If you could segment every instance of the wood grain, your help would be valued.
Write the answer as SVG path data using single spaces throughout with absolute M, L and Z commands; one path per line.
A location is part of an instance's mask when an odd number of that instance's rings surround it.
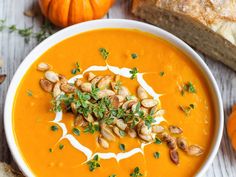
M 30 40 L 29 44 L 25 44 L 24 39 L 16 34 L 11 34 L 5 31 L 0 33 L 0 56 L 4 61 L 4 65 L 2 69 L 0 69 L 0 73 L 6 73 L 7 77 L 4 83 L 0 87 L 0 161 L 4 161 L 9 163 L 15 165 L 7 145 L 4 132 L 3 121 L 3 113 L 5 96 L 11 79 L 17 68 L 22 61 L 31 50 L 33 48 L 37 45 L 37 41 L 34 39 Z M 30 18 L 23 15 L 23 11 L 33 8 L 38 9 L 37 0 L 0 0 L 0 19 L 6 19 L 7 24 L 16 24 L 17 26 L 22 28 L 27 27 L 33 27 L 34 31 L 38 31 L 43 19 L 40 14 L 36 17 Z M 204 59 L 211 70 L 217 82 L 221 92 L 223 100 L 225 117 L 225 124 L 226 126 L 226 121 L 229 114 L 231 105 L 236 102 L 236 92 L 232 89 L 236 89 L 236 73 L 231 70 L 222 64 L 207 58 L 200 54 Z M 204 177 L 236 177 L 236 153 L 229 144 L 229 140 L 225 130 L 219 151 L 213 163 L 206 173 Z M 111 9 L 109 13 L 105 18 L 113 18 L 136 19 L 129 13 L 130 1 L 126 0 L 117 0 L 116 4 Z

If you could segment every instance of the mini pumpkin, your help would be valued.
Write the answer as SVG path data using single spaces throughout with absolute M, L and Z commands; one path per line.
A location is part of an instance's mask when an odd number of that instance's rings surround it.
M 98 19 L 104 16 L 112 5 L 114 1 L 115 0 L 39 0 L 39 3 L 41 10 L 45 17 L 46 17 L 53 23 L 58 26 L 64 27 L 75 24 L 85 21 L 96 19 Z

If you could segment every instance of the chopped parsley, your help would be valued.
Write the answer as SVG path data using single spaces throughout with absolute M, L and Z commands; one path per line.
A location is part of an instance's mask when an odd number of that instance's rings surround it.
M 50 129 L 53 131 L 58 131 L 58 127 L 56 125 L 52 125 Z
M 140 171 L 139 167 L 135 167 L 133 171 L 130 175 L 132 177 L 138 177 L 143 176 L 142 172 L 141 174 Z
M 107 60 L 109 56 L 109 52 L 104 48 L 99 48 L 99 51 L 100 53 L 103 58 L 103 59 Z
M 128 72 L 131 74 L 131 78 L 132 80 L 136 78 L 139 71 L 138 70 L 135 66 L 134 68 L 133 68 Z
M 80 134 L 80 130 L 77 128 L 73 128 L 72 130 L 73 134 L 77 135 L 78 137 Z
M 158 152 L 154 152 L 153 154 L 154 158 L 158 159 L 159 157 L 160 159 L 160 153 Z
M 131 55 L 132 59 L 137 59 L 138 57 L 139 56 L 135 53 L 132 53 Z
M 123 144 L 119 144 L 119 147 L 121 151 L 125 151 L 125 145 Z
M 89 165 L 89 170 L 92 172 L 97 168 L 101 167 L 100 166 L 99 160 L 99 156 L 97 155 L 95 155 L 93 159 L 87 162 L 88 167 Z
M 49 152 L 52 153 L 53 152 L 52 148 L 49 148 Z
M 64 145 L 62 144 L 61 145 L 60 143 L 59 148 L 61 151 L 64 147 Z

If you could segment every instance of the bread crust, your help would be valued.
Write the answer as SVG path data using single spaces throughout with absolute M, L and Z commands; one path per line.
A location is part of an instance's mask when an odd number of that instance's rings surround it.
M 214 59 L 218 60 L 224 63 L 235 70 L 236 70 L 236 22 L 235 18 L 236 14 L 231 14 L 236 8 L 235 3 L 230 6 L 225 7 L 227 3 L 234 3 L 231 1 L 225 0 L 225 4 L 220 0 L 212 2 L 211 0 L 133 0 L 133 5 L 132 12 L 137 16 L 142 18 L 146 21 L 165 29 L 170 32 L 174 34 L 198 50 L 209 56 Z M 218 10 L 215 10 L 217 5 L 218 5 Z M 233 6 L 235 9 L 229 10 Z

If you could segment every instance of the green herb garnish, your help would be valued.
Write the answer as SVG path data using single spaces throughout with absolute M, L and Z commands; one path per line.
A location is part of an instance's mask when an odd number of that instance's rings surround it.
M 9 26 L 5 25 L 6 20 L 0 20 L 0 31 L 6 30 L 5 29 L 9 31 L 9 33 L 17 32 L 19 35 L 25 39 L 25 43 L 28 43 L 30 40 L 30 38 L 36 38 L 37 42 L 40 42 L 48 37 L 52 34 L 53 34 L 52 24 L 47 20 L 45 22 L 41 27 L 40 31 L 38 32 L 33 32 L 31 27 L 20 29 L 17 28 L 16 25 L 11 25 Z
M 99 51 L 102 56 L 105 60 L 108 59 L 109 55 L 109 52 L 104 48 L 99 48 Z
M 53 152 L 52 148 L 49 148 L 49 152 L 52 153 Z
M 74 67 L 71 71 L 72 74 L 76 74 L 76 73 L 81 71 L 80 66 L 78 62 L 75 63 L 75 69 Z
M 117 81 L 114 88 L 115 90 L 119 90 L 121 86 L 122 82 L 121 81 Z
M 125 151 L 125 145 L 123 144 L 119 144 L 119 147 L 121 151 Z
M 58 131 L 58 127 L 56 125 L 52 125 L 50 129 L 53 131 Z
M 138 177 L 143 176 L 142 172 L 141 174 L 140 171 L 139 167 L 135 167 L 134 170 L 130 175 L 132 177 Z
M 157 144 L 161 144 L 162 142 L 159 138 L 155 138 L 155 139 L 154 143 Z
M 27 90 L 27 95 L 31 97 L 32 95 L 33 97 L 33 92 L 31 90 Z
M 131 74 L 131 78 L 132 80 L 136 78 L 138 73 L 138 69 L 136 67 L 132 68 L 129 72 Z
M 126 134 L 125 131 L 121 130 L 119 130 L 119 134 L 123 137 L 127 135 Z
M 109 177 L 116 177 L 118 175 L 115 174 L 111 174 L 113 175 L 109 175 Z
M 135 53 L 132 53 L 131 55 L 132 59 L 135 59 L 139 56 Z
M 73 128 L 72 130 L 73 134 L 77 135 L 78 137 L 80 134 L 80 130 L 77 128 Z
M 190 104 L 189 106 L 184 106 L 180 105 L 179 107 L 181 111 L 182 110 L 187 116 L 191 113 L 191 110 L 195 108 L 194 104 Z
M 186 92 L 192 93 L 196 93 L 196 89 L 194 85 L 190 82 L 189 82 L 187 83 L 183 86 L 183 87 L 181 91 L 181 93 L 182 97 L 185 93 Z
M 99 131 L 99 125 L 97 124 L 88 123 L 90 124 L 84 129 L 84 133 L 89 133 L 93 134 L 97 131 Z
M 64 147 L 64 145 L 62 144 L 61 145 L 60 143 L 59 148 L 61 151 Z
M 153 154 L 154 158 L 158 159 L 159 157 L 160 159 L 160 153 L 158 152 L 154 152 Z
M 162 77 L 163 76 L 164 76 L 165 73 L 163 71 L 158 74 Z
M 95 99 L 96 100 L 98 100 L 98 93 L 100 89 L 95 87 L 95 85 L 92 85 L 91 89 L 92 87 L 91 93 L 91 97 Z
M 89 169 L 92 173 L 96 168 L 100 167 L 99 158 L 98 154 L 97 156 L 96 154 L 93 159 L 87 162 L 88 167 L 89 165 Z

